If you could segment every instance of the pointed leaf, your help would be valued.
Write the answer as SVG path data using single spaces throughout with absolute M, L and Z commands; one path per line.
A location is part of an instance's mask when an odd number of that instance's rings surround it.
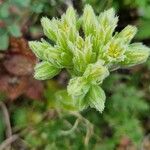
M 45 62 L 42 62 L 36 65 L 35 68 L 35 72 L 34 77 L 38 80 L 44 80 L 52 78 L 57 75 L 60 71 L 61 70 L 55 67 L 51 64 L 49 62 L 43 61 Z
M 77 99 L 81 97 L 82 98 L 85 96 L 89 89 L 89 85 L 87 84 L 85 79 L 82 77 L 76 77 L 72 79 L 71 79 L 67 87 L 68 94 L 70 95 L 75 99 Z
M 90 107 L 94 108 L 100 112 L 102 112 L 104 109 L 105 105 L 105 101 L 106 97 L 104 92 L 102 88 L 100 86 L 96 85 L 92 85 L 91 88 L 90 88 L 88 93 L 86 97 L 88 102 L 89 102 Z
M 137 31 L 137 28 L 134 26 L 129 25 L 127 26 L 115 37 L 123 39 L 121 40 L 124 41 L 126 43 L 130 43 L 133 38 L 135 35 Z
M 54 41 L 56 41 L 57 40 L 56 36 L 57 28 L 58 21 L 55 19 L 50 20 L 46 17 L 43 17 L 41 20 L 41 22 L 43 29 L 45 35 L 50 39 Z
M 91 83 L 91 82 L 95 84 L 100 84 L 109 74 L 109 73 L 108 69 L 104 66 L 103 67 L 103 62 L 99 61 L 97 61 L 97 62 L 93 64 L 89 64 L 86 70 L 85 71 L 84 75 L 83 75 L 86 79 L 87 81 Z
M 143 63 L 144 62 L 147 60 L 150 54 L 150 48 L 149 48 L 144 45 L 140 43 L 133 43 L 135 44 L 131 44 L 125 54 L 126 58 L 120 63 L 122 67 L 123 66 L 132 66 Z

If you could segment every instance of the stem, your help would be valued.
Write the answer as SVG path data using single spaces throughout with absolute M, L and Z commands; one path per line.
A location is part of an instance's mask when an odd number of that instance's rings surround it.
M 75 122 L 72 128 L 69 130 L 63 131 L 65 130 L 60 131 L 61 136 L 62 135 L 66 135 L 65 136 L 70 134 L 74 132 L 76 129 L 79 123 L 80 119 L 78 118 Z
M 18 135 L 12 135 L 12 136 L 8 138 L 4 141 L 3 142 L 0 146 L 0 150 L 3 150 L 7 148 L 7 150 L 8 150 L 8 148 L 11 144 L 12 143 L 18 139 Z
M 12 131 L 11 127 L 10 118 L 8 110 L 6 106 L 3 102 L 0 102 L 0 106 L 3 113 L 4 118 L 3 116 L 3 118 L 6 126 L 6 137 L 9 138 L 12 136 Z M 8 149 L 8 150 L 11 149 L 11 145 Z

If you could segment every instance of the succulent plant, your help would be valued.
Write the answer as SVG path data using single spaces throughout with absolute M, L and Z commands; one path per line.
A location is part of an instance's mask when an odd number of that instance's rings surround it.
M 123 29 L 120 33 L 114 32 L 118 22 L 118 18 L 115 14 L 115 12 L 112 8 L 105 11 L 96 16 L 91 6 L 86 4 L 82 16 L 78 16 L 76 12 L 72 6 L 69 7 L 66 12 L 60 19 L 56 18 L 50 20 L 46 17 L 42 17 L 41 22 L 45 36 L 51 40 L 51 44 L 43 39 L 40 41 L 32 41 L 28 43 L 30 47 L 37 57 L 41 60 L 35 67 L 35 78 L 39 80 L 43 80 L 52 78 L 58 74 L 62 69 L 66 69 L 70 75 L 70 80 L 67 87 L 67 91 L 59 92 L 59 94 L 64 94 L 65 96 L 64 100 L 62 95 L 61 98 L 62 103 L 68 103 L 73 106 L 72 108 L 79 111 L 84 109 L 90 106 L 101 112 L 103 111 L 106 96 L 101 86 L 104 79 L 109 75 L 111 71 L 117 69 L 121 67 L 128 67 L 136 65 L 144 62 L 147 60 L 150 53 L 150 49 L 141 43 L 137 43 L 129 44 L 137 31 L 136 27 L 129 25 Z

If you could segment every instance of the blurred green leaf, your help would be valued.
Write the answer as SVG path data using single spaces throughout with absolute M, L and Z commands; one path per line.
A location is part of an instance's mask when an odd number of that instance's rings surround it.
M 0 7 L 0 18 L 3 18 L 1 19 L 9 17 L 9 4 L 7 3 L 3 3 L 5 4 L 1 4 Z
M 146 5 L 146 6 L 139 9 L 141 13 L 140 15 L 145 19 L 150 19 L 150 5 Z
M 32 7 L 31 8 L 33 12 L 37 13 L 41 13 L 43 9 L 44 5 L 45 4 L 39 1 L 35 1 L 32 3 Z
M 136 36 L 136 38 L 141 40 L 144 39 L 149 38 L 150 36 L 150 32 L 149 28 L 150 24 L 150 20 L 141 20 L 140 23 L 138 30 L 138 32 Z
M 17 5 L 21 7 L 26 7 L 30 5 L 31 0 L 23 0 L 25 1 L 21 0 L 13 0 L 12 2 Z
M 23 106 L 21 109 L 17 108 L 14 112 L 12 116 L 13 120 L 14 124 L 15 122 L 16 127 L 20 128 L 25 127 L 25 124 L 26 126 L 28 122 L 27 121 L 27 110 L 28 112 L 27 108 L 23 108 Z
M 20 37 L 21 35 L 20 27 L 17 25 L 16 24 L 12 24 L 12 25 L 8 27 L 8 30 L 13 37 Z
M 6 50 L 8 48 L 9 44 L 9 38 L 8 34 L 4 33 L 6 34 L 0 35 L 0 50 Z

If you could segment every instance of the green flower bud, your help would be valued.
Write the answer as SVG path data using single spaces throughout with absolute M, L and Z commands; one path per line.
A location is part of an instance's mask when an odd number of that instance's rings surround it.
M 98 24 L 98 21 L 92 7 L 90 5 L 86 5 L 84 9 L 82 20 L 83 24 L 82 24 L 85 35 L 87 36 L 96 32 L 96 28 Z
M 54 18 L 51 20 L 50 21 L 47 17 L 43 17 L 41 20 L 41 22 L 43 29 L 45 35 L 50 39 L 54 41 L 57 40 L 56 34 L 58 29 L 58 25 L 57 27 L 58 23 L 58 20 L 54 19 Z
M 84 97 L 88 91 L 89 89 L 89 85 L 88 85 L 86 80 L 82 77 L 76 77 L 72 79 L 71 79 L 67 87 L 68 94 L 74 99 L 77 100 L 75 99 L 80 99 L 84 98 Z
M 91 36 L 89 36 L 85 38 L 85 41 L 82 41 L 80 37 L 79 38 L 77 41 L 76 45 L 75 45 L 72 43 L 70 43 L 70 48 L 72 49 L 73 57 L 73 62 L 75 69 L 74 71 L 75 73 L 80 75 L 80 74 L 82 75 L 86 68 L 88 64 L 96 61 L 96 55 L 92 50 Z
M 98 20 L 99 20 L 100 26 L 105 32 L 104 35 L 105 33 L 105 41 L 106 43 L 109 39 L 110 40 L 111 37 L 113 33 L 115 28 L 116 28 L 118 20 L 118 17 L 115 16 L 115 12 L 114 9 L 110 8 L 112 9 L 109 9 L 105 11 L 102 13 L 100 13 Z
M 86 101 L 89 103 L 90 107 L 94 108 L 100 112 L 102 112 L 104 110 L 105 102 L 106 97 L 104 92 L 102 88 L 100 86 L 96 85 L 92 85 L 89 90 L 88 94 L 86 96 Z
M 82 74 L 85 70 L 87 64 L 86 63 L 84 57 L 84 53 L 76 48 L 76 50 L 74 52 L 74 56 L 72 61 L 73 61 L 74 66 L 73 70 L 75 75 L 82 75 Z
M 119 62 L 123 60 L 124 60 L 125 57 L 124 54 L 126 50 L 126 45 L 123 44 L 121 40 L 122 39 L 113 39 L 104 47 L 104 51 L 102 53 L 101 52 L 99 57 L 102 59 L 102 58 L 107 62 L 105 63 Z
M 72 6 L 69 6 L 66 12 L 65 17 L 68 23 L 72 23 L 72 24 L 76 25 L 77 17 L 77 16 L 76 12 Z
M 124 60 L 123 62 L 122 60 L 121 64 L 120 62 L 121 66 L 129 67 L 127 66 L 132 66 L 143 63 L 144 62 L 147 60 L 150 54 L 150 48 L 149 48 L 145 46 L 140 43 L 133 43 L 135 44 L 131 44 L 128 49 L 125 53 L 125 57 L 126 56 Z
M 60 71 L 61 70 L 55 67 L 51 64 L 49 62 L 43 61 L 45 62 L 42 62 L 36 65 L 35 67 L 35 71 L 34 75 L 35 79 L 40 80 L 44 80 L 52 78 L 57 75 Z
M 124 41 L 126 43 L 130 43 L 133 38 L 135 35 L 137 31 L 137 28 L 134 26 L 129 25 L 123 29 L 118 35 L 116 35 L 117 38 L 121 38 L 123 42 Z
M 33 41 L 29 42 L 29 45 L 32 50 L 37 57 L 42 60 L 50 62 L 50 63 L 59 68 L 63 68 L 61 61 L 61 53 L 59 49 L 55 47 L 53 47 L 48 43 L 43 41 L 41 42 L 40 42 Z
M 102 83 L 102 82 L 109 74 L 109 73 L 108 69 L 104 66 L 103 67 L 103 62 L 101 61 L 97 61 L 97 62 L 93 64 L 89 64 L 83 75 L 86 79 L 87 81 L 94 84 L 98 84 Z
M 34 53 L 39 59 L 44 60 L 45 59 L 44 56 L 46 49 L 49 49 L 47 48 L 51 47 L 51 45 L 46 43 L 35 41 L 30 41 L 29 44 L 29 46 Z

